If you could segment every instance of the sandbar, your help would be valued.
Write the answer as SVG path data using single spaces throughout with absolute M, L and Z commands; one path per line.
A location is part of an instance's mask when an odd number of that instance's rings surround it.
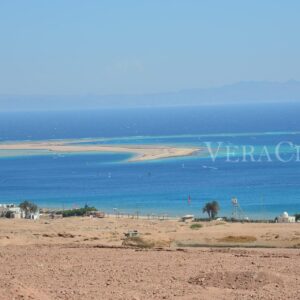
M 131 153 L 134 155 L 127 161 L 133 162 L 153 160 L 175 157 L 184 157 L 193 155 L 202 149 L 198 147 L 182 147 L 163 145 L 116 145 L 82 144 L 83 141 L 86 142 L 86 140 L 79 140 L 70 142 L 69 140 L 49 140 L 47 141 L 42 141 L 6 142 L 0 143 L 0 150 L 4 150 L 9 151 L 9 150 L 20 151 L 24 150 L 37 151 L 48 151 L 56 153 L 62 153 L 97 152 Z M 89 141 L 94 141 L 90 139 Z

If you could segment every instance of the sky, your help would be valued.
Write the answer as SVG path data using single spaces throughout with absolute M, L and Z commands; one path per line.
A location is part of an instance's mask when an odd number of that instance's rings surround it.
M 89 0 L 85 1 L 79 0 L 0 0 L 0 94 L 29 95 L 64 95 L 141 94 L 220 86 L 241 81 L 285 81 L 291 79 L 300 80 L 300 34 L 300 1 L 285 0 L 281 1 L 257 0 L 246 1 L 218 0 L 147 0 Z

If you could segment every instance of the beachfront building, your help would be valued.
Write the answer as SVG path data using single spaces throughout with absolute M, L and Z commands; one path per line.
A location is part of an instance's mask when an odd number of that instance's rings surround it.
M 17 205 L 11 204 L 0 204 L 0 217 L 15 218 L 21 218 L 23 216 L 22 213 L 21 208 L 16 206 Z
M 9 208 L 7 213 L 8 215 L 8 217 L 12 218 L 19 219 L 25 216 L 24 215 L 24 214 L 20 207 L 15 206 L 10 208 Z
M 295 216 L 289 216 L 287 212 L 284 212 L 274 220 L 279 223 L 295 223 L 296 221 L 296 220 Z
M 34 213 L 32 212 L 28 212 L 25 216 L 26 219 L 37 220 L 39 220 L 40 216 L 39 211 L 38 211 Z
M 27 213 L 18 206 L 17 206 L 14 204 L 0 204 L 0 217 L 13 218 L 17 219 L 26 218 L 24 219 L 38 220 L 40 217 L 39 211 L 35 212 L 36 213 L 31 212 L 27 212 Z
M 7 208 L 2 204 L 0 204 L 0 217 L 4 217 L 6 214 Z

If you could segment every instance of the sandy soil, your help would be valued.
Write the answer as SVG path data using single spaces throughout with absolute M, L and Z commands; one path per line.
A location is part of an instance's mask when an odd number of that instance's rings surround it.
M 200 223 L 201 228 L 197 229 L 191 229 L 191 225 L 195 222 L 181 222 L 177 220 L 163 220 L 142 218 L 136 219 L 128 218 L 126 214 L 124 217 L 117 218 L 112 216 L 101 219 L 85 217 L 81 218 L 77 217 L 58 219 L 53 220 L 48 217 L 44 217 L 37 221 L 33 221 L 22 219 L 10 219 L 0 218 L 0 246 L 12 245 L 51 244 L 65 243 L 67 242 L 100 244 L 119 246 L 123 243 L 124 233 L 130 230 L 138 230 L 142 238 L 147 241 L 153 242 L 158 246 L 178 247 L 179 246 L 230 246 L 259 247 L 300 248 L 300 223 L 289 224 L 263 223 L 228 223 L 221 221 L 204 222 Z M 63 238 L 58 235 L 71 235 L 71 238 Z
M 300 224 L 230 224 L 217 222 L 205 223 L 198 229 L 190 229 L 191 224 L 170 220 L 156 220 L 134 219 L 110 217 L 102 219 L 78 218 L 70 218 L 54 220 L 44 218 L 39 221 L 0 219 L 0 299 L 298 299 L 300 292 Z M 124 246 L 124 232 L 137 228 L 143 241 L 152 242 L 153 248 L 147 249 Z M 239 248 L 181 247 L 177 245 L 188 245 L 199 246 L 204 244 L 219 246 L 242 246 Z M 247 248 L 249 246 L 278 248 Z M 289 249 L 281 247 L 294 247 Z
M 0 143 L 0 150 L 22 150 L 49 151 L 57 153 L 65 153 L 88 152 L 105 152 L 128 153 L 132 153 L 135 155 L 128 161 L 140 161 L 153 160 L 174 157 L 178 157 L 189 156 L 200 150 L 200 149 L 193 147 L 187 148 L 164 146 L 140 145 L 115 145 L 111 146 L 107 145 L 93 145 L 85 144 L 87 145 L 77 144 L 73 141 L 71 144 L 69 140 L 64 141 L 50 141 L 32 142 Z M 76 142 L 79 143 L 80 139 Z

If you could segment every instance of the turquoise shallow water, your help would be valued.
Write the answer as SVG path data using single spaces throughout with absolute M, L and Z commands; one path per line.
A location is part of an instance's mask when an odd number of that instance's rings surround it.
M 230 215 L 231 211 L 230 197 L 237 196 L 246 215 L 253 217 L 272 217 L 283 211 L 295 212 L 300 211 L 300 175 L 299 162 L 282 163 L 276 160 L 272 151 L 277 141 L 291 139 L 289 134 L 262 135 L 242 137 L 238 142 L 235 135 L 223 137 L 223 145 L 233 145 L 233 140 L 239 144 L 254 139 L 258 148 L 257 155 L 263 142 L 267 142 L 273 162 L 268 162 L 266 157 L 260 162 L 232 162 L 240 157 L 238 152 L 232 157 L 232 161 L 228 162 L 225 155 L 219 155 L 214 162 L 205 154 L 183 158 L 174 158 L 155 161 L 128 163 L 129 154 L 115 154 L 111 153 L 93 154 L 33 155 L 29 153 L 15 157 L 2 157 L 1 162 L 0 181 L 1 193 L 0 200 L 4 202 L 20 201 L 24 199 L 30 199 L 36 201 L 39 205 L 49 207 L 67 207 L 80 206 L 85 204 L 94 205 L 101 209 L 112 211 L 114 207 L 124 212 L 140 211 L 140 213 L 167 213 L 171 215 L 177 215 L 189 213 L 201 215 L 201 208 L 207 200 L 217 199 L 220 203 L 223 215 Z M 203 146 L 205 141 L 209 141 L 214 145 L 219 137 L 178 136 L 170 137 L 140 138 L 129 138 L 132 144 L 141 143 Z M 300 135 L 293 135 L 294 142 L 299 141 Z M 192 200 L 190 205 L 187 201 L 189 194 Z M 287 155 L 287 151 L 283 148 L 282 153 Z M 127 144 L 125 137 L 122 141 Z
M 202 146 L 209 142 L 215 147 L 221 142 L 223 147 L 217 159 L 214 163 L 205 152 L 188 158 L 174 158 L 152 162 L 127 163 L 130 154 L 103 153 L 99 154 L 69 154 L 59 155 L 48 153 L 37 155 L 33 153 L 20 153 L 16 156 L 3 155 L 0 159 L 0 202 L 17 202 L 27 199 L 33 200 L 41 206 L 58 208 L 80 206 L 86 203 L 111 212 L 116 208 L 124 212 L 132 212 L 138 210 L 141 214 L 154 213 L 165 213 L 172 215 L 194 214 L 203 217 L 201 209 L 206 201 L 217 199 L 221 207 L 220 215 L 231 215 L 231 197 L 236 196 L 246 216 L 254 218 L 272 218 L 285 210 L 292 214 L 300 211 L 300 162 L 292 161 L 285 163 L 278 161 L 275 157 L 275 147 L 279 142 L 288 141 L 300 146 L 299 122 L 295 117 L 300 110 L 298 106 L 274 109 L 271 114 L 268 107 L 250 108 L 250 115 L 240 108 L 240 118 L 236 117 L 237 107 L 222 113 L 213 108 L 204 110 L 181 111 L 177 109 L 162 111 L 141 111 L 127 113 L 110 111 L 110 119 L 101 112 L 79 117 L 76 113 L 58 114 L 9 114 L 10 120 L 14 118 L 14 126 L 4 121 L 7 116 L 0 118 L 0 132 L 2 141 L 9 140 L 100 137 L 97 143 L 108 144 L 144 144 L 190 146 Z M 265 156 L 258 162 L 227 162 L 224 147 L 228 146 L 255 145 L 255 158 L 260 155 L 262 147 L 267 146 L 273 162 L 268 162 Z M 286 145 L 281 147 L 281 154 L 285 159 L 295 151 Z M 257 122 L 256 115 L 263 112 L 267 115 L 263 123 Z M 232 155 L 233 159 L 241 158 L 239 149 Z M 81 125 L 79 130 L 74 117 Z M 140 119 L 144 113 L 144 124 Z M 249 125 L 243 124 L 246 119 Z M 189 194 L 192 200 L 188 203 Z M 152 114 L 152 120 L 147 117 Z M 205 125 L 205 120 L 210 126 Z

